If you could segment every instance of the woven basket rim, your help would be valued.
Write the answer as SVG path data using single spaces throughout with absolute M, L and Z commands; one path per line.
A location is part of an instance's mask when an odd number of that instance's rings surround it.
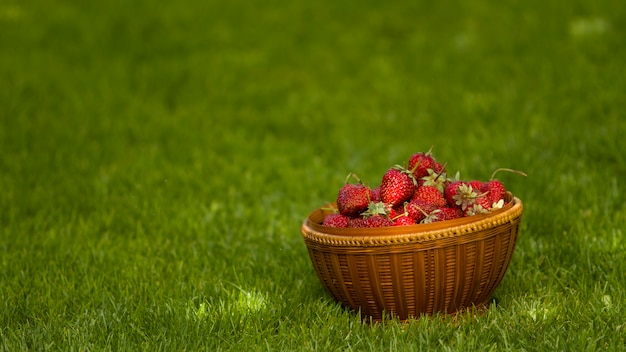
M 377 246 L 393 244 L 418 243 L 436 240 L 453 238 L 478 231 L 494 227 L 512 221 L 521 216 L 523 209 L 523 205 L 520 199 L 509 193 L 509 201 L 505 207 L 487 214 L 476 215 L 469 217 L 426 224 L 419 224 L 407 226 L 400 226 L 377 228 L 332 228 L 320 225 L 326 212 L 319 208 L 310 213 L 303 223 L 301 229 L 305 240 L 325 245 L 340 246 Z

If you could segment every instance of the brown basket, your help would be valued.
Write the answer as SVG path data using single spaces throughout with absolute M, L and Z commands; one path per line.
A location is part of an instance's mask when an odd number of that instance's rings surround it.
M 311 259 L 316 272 L 323 285 L 337 301 L 361 313 L 365 317 L 381 320 L 384 315 L 392 315 L 402 320 L 432 313 L 454 313 L 465 308 L 485 305 L 503 278 L 512 256 L 518 235 L 523 208 L 522 201 L 508 193 L 509 203 L 502 209 L 486 214 L 434 223 L 409 226 L 359 229 L 353 228 L 331 228 L 320 225 L 327 213 L 320 208 L 312 212 L 304 222 L 301 229 Z

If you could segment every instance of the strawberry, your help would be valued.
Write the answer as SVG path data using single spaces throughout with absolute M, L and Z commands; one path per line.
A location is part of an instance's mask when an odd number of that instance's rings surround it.
M 486 193 L 482 193 L 478 194 L 478 192 L 473 191 L 471 197 L 474 199 L 470 202 L 468 202 L 466 207 L 462 209 L 465 215 L 465 216 L 469 216 L 486 213 L 490 211 L 492 207 L 488 197 Z
M 377 202 L 372 201 L 368 205 L 368 209 L 360 214 L 365 218 L 377 215 L 380 215 L 385 217 L 392 218 L 396 216 L 397 214 L 396 210 L 393 209 L 390 204 L 385 203 L 381 201 Z
M 382 215 L 375 215 L 368 217 L 364 220 L 363 225 L 365 227 L 373 228 L 374 227 L 379 227 L 392 226 L 393 222 L 387 217 Z
M 461 180 L 457 180 L 447 185 L 444 191 L 444 196 L 447 202 L 450 206 L 460 207 L 462 202 L 458 202 L 459 198 L 462 199 L 469 196 L 468 192 L 469 182 Z
M 418 179 L 418 186 L 433 186 L 437 188 L 440 192 L 444 191 L 448 179 L 445 172 L 445 164 L 440 172 L 436 172 L 432 169 L 427 169 L 428 175 Z
M 324 219 L 323 223 L 321 224 L 324 226 L 341 228 L 348 227 L 350 220 L 350 218 L 344 215 L 337 213 L 331 213 L 333 214 L 328 214 Z
M 380 194 L 380 186 L 376 187 L 377 188 L 372 189 L 371 201 L 376 202 L 382 201 Z
M 390 205 L 383 202 L 369 202 L 367 209 L 361 213 L 359 217 L 353 217 L 350 221 L 348 227 L 376 227 L 391 226 L 394 224 L 390 219 L 389 215 L 395 215 L 395 212 Z
M 472 186 L 472 189 L 478 191 L 481 189 L 483 182 L 479 180 L 471 180 L 473 181 L 469 181 L 470 186 Z
M 389 209 L 387 213 L 387 217 L 388 217 L 391 219 L 393 219 L 399 216 L 404 214 L 404 212 L 403 210 L 399 212 L 398 212 L 397 208 L 391 208 L 389 205 Z
M 489 181 L 484 182 L 480 189 L 481 193 L 486 193 L 492 208 L 494 204 L 499 204 L 502 199 L 502 205 L 504 204 L 504 200 L 506 195 L 506 189 L 502 182 L 494 178 L 499 171 L 506 171 L 515 173 L 519 174 L 523 176 L 528 176 L 523 172 L 506 168 L 499 168 L 493 172 Z
M 423 200 L 419 199 L 415 199 L 405 204 L 406 211 L 411 219 L 412 218 L 415 223 L 419 223 L 423 221 L 428 215 L 434 211 L 437 207 Z
M 355 217 L 350 219 L 348 227 L 353 228 L 361 228 L 365 227 L 364 223 L 365 219 L 361 217 Z
M 436 214 L 435 214 L 437 218 L 435 221 L 442 221 L 454 219 L 459 218 L 464 216 L 464 214 L 459 208 L 453 207 L 441 207 L 436 210 Z
M 366 210 L 372 196 L 372 192 L 370 188 L 362 184 L 356 175 L 350 173 L 346 179 L 346 182 L 339 192 L 337 198 L 337 206 L 339 213 L 348 216 L 355 216 Z M 353 177 L 357 179 L 359 183 L 348 183 L 349 177 Z
M 487 213 L 491 210 L 491 205 L 488 201 L 487 197 L 483 196 L 478 196 L 480 197 L 475 198 L 475 202 L 470 205 L 463 210 L 465 215 L 466 216 L 470 216 Z
M 381 200 L 384 202 L 389 204 L 394 207 L 410 199 L 413 195 L 417 183 L 412 173 L 400 165 L 396 165 L 388 170 L 384 175 L 380 186 Z
M 411 218 L 406 214 L 402 214 L 402 215 L 398 217 L 393 220 L 393 225 L 391 226 L 405 226 L 414 225 L 415 223 L 412 218 Z
M 421 186 L 416 189 L 412 199 L 419 199 L 423 200 L 428 203 L 433 205 L 437 208 L 445 206 L 447 203 L 443 193 L 438 190 L 435 186 Z
M 475 190 L 473 188 L 468 182 L 464 182 L 458 186 L 456 190 L 456 194 L 452 197 L 453 199 L 453 205 L 459 207 L 464 210 L 476 203 L 476 199 L 479 197 L 479 193 Z
M 489 198 L 488 198 L 486 193 L 480 193 L 475 200 L 475 204 L 477 204 L 481 206 L 485 209 L 489 211 L 493 210 L 492 209 L 492 202 L 490 202 Z
M 437 208 L 430 213 L 425 216 L 424 219 L 422 219 L 420 223 L 423 224 L 427 224 L 432 223 L 437 221 L 438 219 L 437 215 L 438 211 Z
M 390 216 L 391 221 L 392 219 L 393 225 L 391 226 L 403 226 L 414 225 L 415 221 L 409 216 L 409 214 L 404 206 L 399 206 L 397 207 L 392 209 L 393 216 Z
M 488 198 L 489 204 L 493 205 L 498 203 L 499 201 L 504 199 L 506 194 L 506 190 L 503 184 L 498 180 L 491 180 L 483 183 L 480 189 L 480 193 L 486 193 L 486 197 Z
M 441 172 L 443 168 L 441 164 L 436 161 L 431 152 L 432 149 L 425 153 L 419 152 L 414 154 L 409 158 L 408 165 L 408 169 L 412 171 L 416 179 L 420 179 L 423 177 L 428 176 L 429 172 L 428 171 L 430 168 L 435 173 Z

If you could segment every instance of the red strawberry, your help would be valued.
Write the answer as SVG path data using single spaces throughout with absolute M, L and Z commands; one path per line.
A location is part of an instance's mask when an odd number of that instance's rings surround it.
M 364 223 L 365 219 L 361 217 L 355 217 L 350 219 L 348 227 L 353 228 L 360 228 L 365 227 Z
M 383 177 L 380 187 L 381 198 L 383 202 L 390 204 L 394 207 L 410 199 L 413 195 L 417 183 L 411 172 L 401 166 L 397 165 L 388 170 Z
M 393 219 L 403 214 L 403 211 L 399 212 L 398 211 L 396 208 L 391 208 L 389 205 L 389 209 L 387 215 L 388 218 Z
M 473 204 L 465 209 L 464 212 L 464 216 L 468 217 L 471 216 L 480 214 L 484 214 L 489 212 L 489 210 L 485 209 L 482 205 L 478 204 Z
M 480 193 L 475 200 L 475 204 L 479 204 L 480 205 L 484 208 L 488 210 L 491 210 L 492 206 L 492 204 L 489 200 L 486 193 Z
M 387 217 L 382 215 L 375 215 L 369 217 L 365 219 L 363 223 L 364 227 L 370 227 L 368 228 L 379 227 L 392 226 L 393 222 Z
M 408 164 L 408 169 L 412 171 L 416 179 L 420 179 L 423 177 L 428 176 L 429 172 L 427 171 L 430 169 L 437 173 L 441 172 L 443 166 L 435 160 L 431 152 L 432 148 L 428 152 L 424 153 L 421 152 L 413 154 L 409 159 Z
M 393 209 L 390 204 L 385 203 L 381 201 L 377 202 L 372 201 L 368 205 L 367 210 L 361 213 L 361 216 L 365 217 L 365 218 L 376 215 L 381 215 L 389 218 L 393 218 L 397 215 L 396 210 Z
M 497 203 L 505 198 L 506 192 L 505 186 L 498 180 L 491 180 L 483 183 L 480 189 L 480 193 L 486 193 L 485 197 L 486 196 L 490 204 L 492 205 Z
M 392 208 L 391 214 L 394 214 L 389 218 L 393 221 L 393 226 L 404 226 L 411 225 L 415 224 L 414 220 L 410 217 L 404 205 L 403 206 L 399 206 L 395 208 Z
M 473 181 L 469 181 L 470 186 L 472 186 L 473 190 L 478 191 L 480 190 L 483 183 L 482 181 L 478 180 L 471 180 Z
M 442 207 L 438 209 L 437 209 L 435 214 L 437 218 L 438 219 L 434 221 L 442 221 L 454 219 L 459 218 L 464 216 L 464 214 L 459 208 L 453 207 Z
M 437 207 L 423 200 L 419 199 L 415 199 L 405 204 L 406 211 L 411 219 L 412 218 L 415 223 L 419 223 L 423 221 L 428 215 L 434 211 Z
M 379 202 L 382 201 L 380 193 L 380 186 L 376 187 L 377 188 L 372 189 L 372 192 L 371 201 L 375 202 Z
M 407 213 L 405 204 L 407 204 L 406 202 L 402 204 L 392 208 L 393 209 L 392 212 L 394 215 L 390 216 L 391 219 L 393 219 L 397 217 Z
M 440 172 L 436 172 L 432 169 L 428 169 L 428 175 L 418 179 L 418 186 L 433 186 L 437 188 L 441 192 L 443 192 L 447 183 L 448 179 L 445 170 L 445 164 Z
M 489 181 L 484 182 L 480 189 L 481 193 L 486 193 L 492 208 L 494 204 L 503 205 L 506 194 L 506 189 L 504 185 L 499 180 L 495 179 L 495 175 L 500 171 L 506 171 L 515 173 L 519 174 L 523 176 L 528 176 L 523 172 L 506 168 L 499 168 L 493 172 Z
M 324 226 L 341 228 L 348 227 L 350 220 L 350 218 L 344 215 L 337 213 L 331 213 L 333 214 L 328 214 L 324 219 L 323 223 L 321 224 Z
M 370 188 L 362 184 L 356 175 L 350 173 L 346 179 L 346 182 L 339 192 L 337 198 L 337 207 L 340 213 L 347 216 L 355 216 L 366 210 L 372 196 L 372 192 Z M 349 177 L 355 177 L 360 183 L 348 183 Z
M 474 202 L 469 205 L 463 210 L 465 215 L 466 216 L 470 216 L 480 214 L 488 213 L 491 209 L 491 204 L 486 196 L 487 195 L 482 194 L 474 198 Z
M 438 221 L 438 215 L 437 215 L 439 211 L 436 209 L 435 209 L 424 218 L 420 223 L 425 224 L 433 223 L 434 222 Z
M 458 187 L 458 192 L 454 198 L 456 206 L 461 208 L 463 210 L 473 205 L 476 201 L 477 197 L 479 197 L 479 190 L 475 190 L 469 183 L 464 183 Z
M 460 181 L 455 181 L 447 185 L 443 192 L 443 194 L 449 206 L 460 207 L 462 203 L 457 203 L 457 198 L 459 198 L 459 194 L 461 190 L 465 190 L 470 184 L 466 181 L 458 180 Z
M 413 219 L 408 216 L 408 214 L 402 214 L 391 221 L 393 221 L 393 226 L 405 226 L 414 225 L 415 223 Z
M 412 199 L 419 199 L 423 200 L 428 203 L 433 205 L 437 208 L 446 206 L 447 203 L 443 193 L 438 190 L 435 186 L 421 186 L 416 189 Z

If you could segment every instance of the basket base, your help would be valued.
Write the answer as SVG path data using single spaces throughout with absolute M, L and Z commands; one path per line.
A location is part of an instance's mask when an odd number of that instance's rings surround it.
M 488 311 L 492 304 L 497 304 L 497 299 L 490 299 L 484 302 L 468 307 L 464 307 L 450 313 L 440 312 L 432 314 L 424 314 L 417 317 L 413 316 L 406 318 L 399 318 L 391 314 L 385 314 L 383 317 L 361 316 L 362 321 L 367 324 L 380 323 L 397 319 L 397 321 L 404 323 L 409 323 L 412 321 L 425 317 L 430 319 L 436 317 L 445 317 L 450 318 L 453 323 L 457 324 L 463 317 L 470 316 L 475 318 L 480 317 Z M 344 308 L 352 310 L 349 306 Z M 359 310 L 358 314 L 361 314 Z

